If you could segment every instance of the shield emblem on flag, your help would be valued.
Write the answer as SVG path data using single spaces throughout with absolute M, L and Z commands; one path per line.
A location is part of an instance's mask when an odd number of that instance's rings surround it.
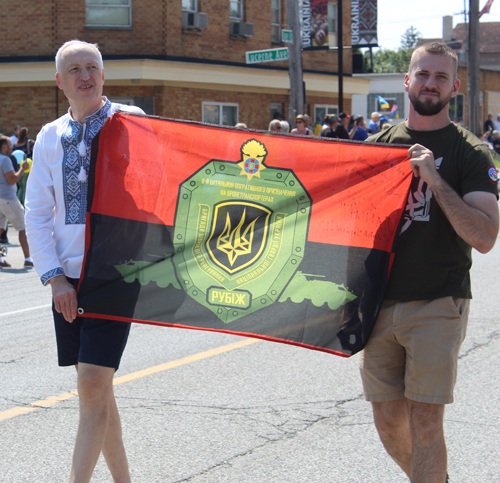
M 254 203 L 234 201 L 221 202 L 214 207 L 211 234 L 206 246 L 212 260 L 229 274 L 233 274 L 251 265 L 259 259 L 263 252 L 268 238 L 270 217 L 273 213 L 271 209 Z
M 181 184 L 175 224 L 174 247 L 176 254 L 173 258 L 180 284 L 190 297 L 211 310 L 224 322 L 228 323 L 273 304 L 294 276 L 303 258 L 311 208 L 311 198 L 292 171 L 265 166 L 264 145 L 251 140 L 242 147 L 242 162 L 212 160 Z M 248 159 L 258 160 L 253 164 L 252 173 L 248 170 Z M 244 149 L 253 150 L 254 155 L 245 155 Z

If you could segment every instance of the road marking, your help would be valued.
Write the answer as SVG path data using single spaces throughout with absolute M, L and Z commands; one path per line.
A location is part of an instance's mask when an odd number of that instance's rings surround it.
M 51 307 L 52 305 L 53 304 L 48 304 L 46 305 L 38 306 L 25 309 L 18 310 L 10 312 L 4 313 L 0 313 L 0 317 L 3 316 L 5 316 L 17 314 L 29 311 L 45 308 Z
M 247 338 L 241 341 L 183 358 L 129 374 L 113 379 L 113 385 L 115 386 L 174 368 L 193 362 L 211 357 L 259 342 L 260 339 Z M 10 409 L 0 413 L 0 421 L 2 421 L 34 411 L 40 408 L 44 408 L 52 406 L 60 402 L 76 397 L 78 394 L 77 389 L 63 394 L 34 402 L 26 406 L 21 406 Z

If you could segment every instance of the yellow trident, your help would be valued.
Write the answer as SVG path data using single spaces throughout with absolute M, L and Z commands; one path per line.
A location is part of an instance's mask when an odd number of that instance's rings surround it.
M 238 256 L 243 255 L 250 254 L 254 235 L 255 224 L 258 218 L 252 221 L 241 236 L 241 231 L 245 223 L 246 211 L 246 207 L 240 221 L 234 230 L 231 230 L 231 221 L 228 213 L 227 213 L 225 226 L 224 230 L 219 237 L 217 241 L 217 249 L 227 254 L 231 266 L 233 266 Z

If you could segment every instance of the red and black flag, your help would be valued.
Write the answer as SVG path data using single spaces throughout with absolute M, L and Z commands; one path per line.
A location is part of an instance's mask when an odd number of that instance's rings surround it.
M 197 123 L 118 113 L 105 125 L 93 143 L 89 185 L 85 258 L 78 293 L 80 311 L 84 316 L 223 332 L 292 344 L 345 356 L 353 355 L 364 347 L 379 313 L 393 255 L 400 220 L 407 198 L 411 175 L 406 146 L 391 147 L 235 129 Z

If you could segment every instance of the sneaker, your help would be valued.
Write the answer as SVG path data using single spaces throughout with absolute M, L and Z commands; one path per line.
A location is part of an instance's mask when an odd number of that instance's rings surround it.
M 11 267 L 11 266 L 8 262 L 4 260 L 5 261 L 0 262 L 0 267 L 2 268 L 6 268 Z
M 1 238 L 0 239 L 0 243 L 5 244 L 9 244 L 8 238 L 5 236 Z
M 29 261 L 25 261 L 24 263 L 24 267 L 34 267 L 34 266 L 33 262 Z

